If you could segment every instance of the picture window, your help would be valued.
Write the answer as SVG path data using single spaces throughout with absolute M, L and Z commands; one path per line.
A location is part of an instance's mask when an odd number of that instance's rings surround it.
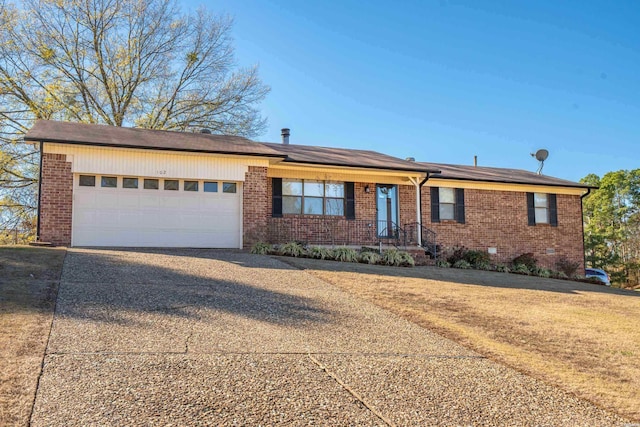
M 314 215 L 343 216 L 345 211 L 345 188 L 344 183 L 329 182 L 314 180 L 302 180 L 282 179 L 282 208 L 284 214 L 299 214 Z

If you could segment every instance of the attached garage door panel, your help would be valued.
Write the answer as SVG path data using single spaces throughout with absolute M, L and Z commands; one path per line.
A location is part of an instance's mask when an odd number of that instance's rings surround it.
M 241 248 L 241 193 L 204 193 L 200 184 L 197 192 L 183 191 L 182 181 L 179 191 L 134 189 L 121 188 L 121 179 L 118 179 L 118 188 L 108 188 L 75 186 L 74 191 L 73 233 L 72 237 L 74 246 L 174 247 L 194 247 Z M 237 185 L 238 191 L 242 187 Z

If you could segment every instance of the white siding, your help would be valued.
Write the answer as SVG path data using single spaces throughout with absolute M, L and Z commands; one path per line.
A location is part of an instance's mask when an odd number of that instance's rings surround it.
M 169 152 L 150 150 L 84 146 L 64 144 L 44 143 L 44 153 L 67 154 L 67 161 L 72 162 L 72 173 L 95 174 L 103 174 L 168 178 L 197 179 L 214 179 L 233 181 L 244 181 L 248 166 L 260 166 L 267 167 L 269 163 L 268 159 L 246 157 L 228 156 L 204 153 L 191 153 Z

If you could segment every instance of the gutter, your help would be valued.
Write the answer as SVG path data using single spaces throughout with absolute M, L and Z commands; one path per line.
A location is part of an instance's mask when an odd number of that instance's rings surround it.
M 38 191 L 38 198 L 37 217 L 36 240 L 38 243 L 40 240 L 41 218 L 41 208 L 42 186 L 42 176 L 43 154 L 43 150 L 44 142 L 40 141 L 40 148 L 39 170 Z
M 585 239 L 584 224 L 583 203 L 584 198 L 590 195 L 592 188 L 588 187 L 586 193 L 580 196 L 581 208 L 581 223 L 582 227 L 583 247 L 583 267 L 586 268 L 586 257 L 587 259 L 585 248 Z
M 422 188 L 429 179 L 431 173 L 442 173 L 439 171 L 426 171 L 426 177 L 419 183 L 417 191 L 418 191 L 418 200 L 419 214 L 418 223 L 420 227 L 418 235 L 418 242 L 419 246 L 422 246 L 422 220 L 423 216 L 422 211 Z

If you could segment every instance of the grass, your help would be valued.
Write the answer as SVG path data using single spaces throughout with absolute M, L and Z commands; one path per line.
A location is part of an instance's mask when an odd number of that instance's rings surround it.
M 61 270 L 66 250 L 50 248 L 39 248 L 24 246 L 0 246 L 0 425 L 28 425 L 33 400 L 50 329 Z
M 339 264 L 307 259 L 287 259 L 290 263 L 340 288 L 465 345 L 492 359 L 505 364 L 590 401 L 599 406 L 640 421 L 640 299 L 640 293 L 613 289 L 597 285 L 484 271 L 420 267 L 406 269 L 360 264 Z

